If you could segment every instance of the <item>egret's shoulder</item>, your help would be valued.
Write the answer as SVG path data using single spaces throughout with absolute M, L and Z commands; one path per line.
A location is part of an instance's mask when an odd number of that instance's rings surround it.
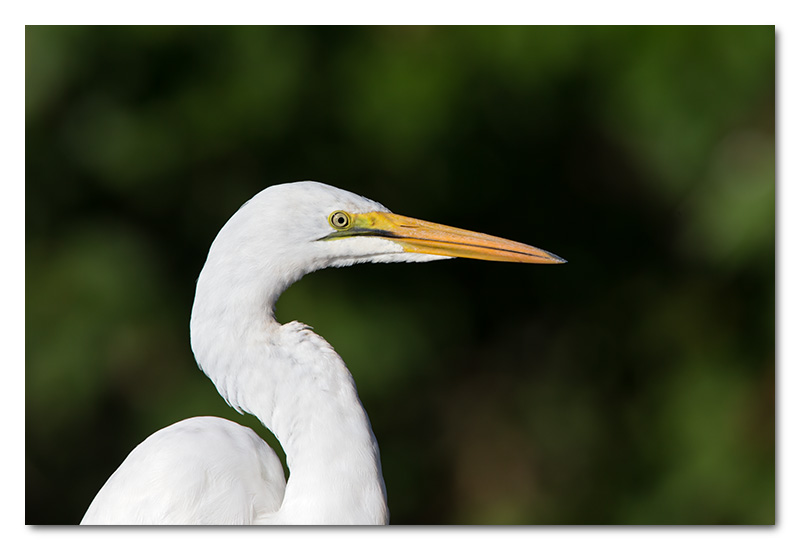
M 274 451 L 251 429 L 221 418 L 213 417 L 195 417 L 176 423 L 154 433 L 134 449 L 101 489 L 83 519 L 83 524 L 248 524 L 279 508 L 285 489 L 285 478 L 281 463 Z

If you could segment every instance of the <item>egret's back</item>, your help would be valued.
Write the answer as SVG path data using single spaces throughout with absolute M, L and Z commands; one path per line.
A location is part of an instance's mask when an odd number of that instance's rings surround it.
M 224 419 L 213 417 L 197 417 L 181 421 L 156 432 L 136 447 L 98 493 L 82 520 L 82 524 L 171 524 L 175 525 L 202 524 L 250 524 L 263 522 L 280 507 L 284 494 L 286 482 L 281 464 L 273 450 L 250 429 Z

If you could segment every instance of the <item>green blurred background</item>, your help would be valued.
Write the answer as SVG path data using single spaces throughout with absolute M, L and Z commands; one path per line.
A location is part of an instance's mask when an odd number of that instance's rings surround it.
M 368 265 L 311 274 L 288 291 L 278 304 L 279 321 L 303 320 L 332 343 L 350 366 L 379 442 L 393 523 L 654 524 L 769 524 L 775 521 L 775 32 L 773 27 L 27 27 L 26 40 L 26 523 L 78 523 L 97 490 L 136 444 L 161 427 L 195 415 L 218 415 L 247 424 L 273 443 L 266 429 L 230 409 L 195 364 L 189 345 L 188 322 L 196 279 L 215 233 L 240 204 L 269 184 L 315 179 L 368 196 L 396 212 L 528 242 L 567 258 L 566 266 L 527 266 L 460 260 L 420 265 Z

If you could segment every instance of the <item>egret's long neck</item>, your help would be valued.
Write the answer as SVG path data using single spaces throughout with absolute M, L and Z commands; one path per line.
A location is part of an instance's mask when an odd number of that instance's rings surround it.
M 257 277 L 245 266 L 214 257 L 213 251 L 199 278 L 191 322 L 192 347 L 199 364 L 229 403 L 239 410 L 253 414 L 274 433 L 286 453 L 290 474 L 282 507 L 274 516 L 263 519 L 276 523 L 384 523 L 389 519 L 377 445 L 365 412 L 359 400 L 352 377 L 340 358 L 324 340 L 299 323 L 279 324 L 273 317 L 273 306 L 279 295 L 294 280 L 259 270 Z

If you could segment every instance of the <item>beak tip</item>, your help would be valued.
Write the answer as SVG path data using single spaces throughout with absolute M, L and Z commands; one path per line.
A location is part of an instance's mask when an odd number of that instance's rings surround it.
M 568 261 L 555 254 L 548 252 L 547 253 L 548 255 L 550 260 L 551 261 L 547 263 L 562 264 L 564 264 Z

